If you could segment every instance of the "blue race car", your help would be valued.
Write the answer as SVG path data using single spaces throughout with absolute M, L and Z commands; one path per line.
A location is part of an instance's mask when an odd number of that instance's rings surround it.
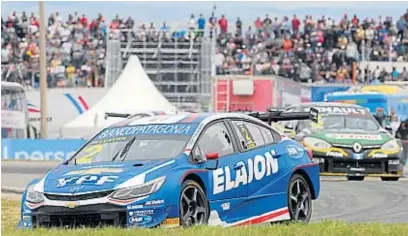
M 28 185 L 22 199 L 20 228 L 93 226 L 162 227 L 190 226 L 206 224 L 210 225 L 233 226 L 290 220 L 295 221 L 309 222 L 312 212 L 312 200 L 317 199 L 320 191 L 319 166 L 312 161 L 311 153 L 297 142 L 284 136 L 270 126 L 272 121 L 315 118 L 312 109 L 309 113 L 286 113 L 274 112 L 245 114 L 233 113 L 213 113 L 173 115 L 163 115 L 132 119 L 128 119 L 101 131 L 92 138 L 68 160 L 48 172 L 43 178 L 34 180 Z

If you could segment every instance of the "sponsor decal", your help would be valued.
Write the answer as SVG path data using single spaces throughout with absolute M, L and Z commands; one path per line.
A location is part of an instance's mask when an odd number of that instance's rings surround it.
M 23 226 L 26 227 L 32 227 L 32 216 L 30 215 L 24 215 L 22 216 Z
M 219 168 L 213 171 L 213 194 L 217 194 L 237 188 L 242 184 L 243 185 L 249 184 L 254 180 L 262 180 L 265 176 L 269 176 L 272 174 L 277 173 L 278 169 L 278 159 L 273 158 L 274 150 L 269 151 L 271 152 L 267 152 L 263 155 L 257 155 L 253 158 L 247 160 L 247 166 L 245 166 L 245 163 L 241 161 L 235 164 L 239 165 L 239 164 L 244 166 L 236 171 L 236 176 L 234 180 L 231 179 L 231 171 L 229 166 L 225 166 L 224 168 Z
M 164 200 L 160 199 L 158 200 L 150 200 L 145 203 L 146 206 L 152 205 L 156 205 L 163 204 L 164 202 Z
M 357 114 L 368 115 L 371 113 L 366 109 L 362 108 L 348 107 L 339 107 L 331 106 L 327 107 L 317 106 L 313 108 L 317 109 L 319 112 L 320 113 L 329 113 L 348 114 Z M 305 109 L 309 109 L 311 108 L 307 108 Z
M 230 202 L 226 202 L 222 204 L 221 205 L 222 209 L 225 211 L 230 209 Z
M 78 177 L 62 178 L 61 178 L 57 180 L 57 187 L 62 187 L 72 185 L 79 185 L 83 184 L 96 185 L 102 185 L 106 183 L 111 183 L 115 181 L 115 180 L 119 178 L 118 176 L 105 176 L 89 175 L 86 175 Z
M 322 158 L 314 158 L 314 162 L 320 164 L 320 163 L 324 163 L 324 159 Z
M 399 165 L 400 164 L 400 160 L 389 160 L 388 163 L 390 165 Z
M 304 149 L 301 148 L 293 145 L 288 145 L 286 148 L 289 156 L 293 158 L 297 158 L 295 159 L 301 158 L 304 154 Z
M 80 186 L 75 186 L 70 189 L 69 192 L 72 194 L 78 193 L 83 187 L 83 185 L 78 185 Z
M 107 139 L 119 137 L 124 137 L 128 136 L 156 134 L 157 135 L 169 134 L 184 135 L 188 135 L 192 125 L 182 124 L 173 124 L 169 125 L 142 125 L 136 126 L 120 127 L 110 128 L 104 131 L 97 136 L 95 140 L 103 139 Z
M 128 212 L 129 216 L 140 215 L 153 215 L 155 213 L 153 209 L 148 209 L 146 210 L 142 210 L 130 211 Z
M 105 173 L 119 173 L 124 171 L 123 169 L 117 168 L 90 168 L 88 169 L 84 169 L 72 171 L 65 174 L 65 176 L 70 175 L 97 175 Z
M 71 208 L 75 208 L 79 206 L 79 203 L 77 202 L 67 202 L 69 203 L 65 204 L 65 207 L 73 209 Z
M 351 167 L 350 170 L 351 171 L 361 172 L 365 171 L 365 168 L 362 167 L 360 168 Z
M 384 158 L 388 157 L 388 155 L 383 153 L 376 153 L 372 156 L 375 158 Z
M 327 151 L 326 156 L 338 157 L 342 157 L 345 156 L 341 153 L 337 152 L 328 152 Z
M 166 227 L 174 226 L 178 226 L 180 225 L 180 221 L 179 218 L 168 218 L 166 219 L 162 222 L 163 227 L 164 226 L 168 226 Z
M 88 145 L 99 145 L 107 143 L 111 143 L 125 141 L 131 138 L 132 137 L 116 137 L 114 138 L 103 139 L 99 140 L 93 141 Z
M 129 217 L 129 224 L 133 225 L 136 224 L 144 224 L 149 223 L 152 219 L 152 217 L 147 215 L 136 215 Z
M 129 210 L 139 209 L 143 208 L 143 205 L 128 205 L 127 208 Z
M 354 159 L 359 160 L 363 159 L 363 154 L 358 154 L 354 153 L 353 156 Z
M 367 140 L 378 140 L 378 141 L 382 140 L 382 136 L 380 135 L 362 134 L 353 134 L 346 133 L 344 134 L 328 134 L 324 135 L 328 138 L 337 139 L 350 139 Z
M 24 209 L 23 214 L 25 215 L 29 215 L 33 212 L 29 209 Z

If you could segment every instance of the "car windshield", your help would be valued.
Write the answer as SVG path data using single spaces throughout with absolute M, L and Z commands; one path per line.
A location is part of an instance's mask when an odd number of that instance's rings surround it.
M 379 129 L 380 127 L 377 121 L 373 118 L 369 116 L 357 115 L 353 115 L 347 114 L 349 115 L 322 115 L 321 120 L 323 129 L 339 129 L 360 130 L 375 131 Z M 316 125 L 309 123 L 311 122 L 307 122 L 305 123 L 309 126 L 314 126 Z
M 108 161 L 117 162 L 126 161 L 164 159 L 173 158 L 179 155 L 183 152 L 185 147 L 191 136 L 192 129 L 192 125 L 150 125 L 146 126 L 133 126 L 125 127 L 107 128 L 96 136 L 81 149 L 68 164 L 80 164 L 102 162 Z

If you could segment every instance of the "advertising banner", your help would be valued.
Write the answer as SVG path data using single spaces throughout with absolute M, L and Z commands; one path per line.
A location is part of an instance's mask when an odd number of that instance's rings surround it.
M 2 139 L 1 144 L 1 160 L 20 160 L 43 161 L 51 160 L 54 161 L 62 161 L 72 156 L 87 140 L 71 139 L 47 139 L 43 140 L 39 139 L 38 140 L 22 139 Z
M 337 92 L 346 91 L 351 88 L 349 87 L 351 86 L 346 86 L 338 85 L 340 86 L 333 85 L 331 86 L 312 86 L 311 88 L 311 92 L 312 102 L 321 102 L 325 101 L 325 97 L 328 93 Z

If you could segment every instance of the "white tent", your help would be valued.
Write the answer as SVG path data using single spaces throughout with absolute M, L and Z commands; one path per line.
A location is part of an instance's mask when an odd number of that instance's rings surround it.
M 105 112 L 124 113 L 133 113 L 153 111 L 163 111 L 167 113 L 171 113 L 176 112 L 176 107 L 169 102 L 154 85 L 145 72 L 137 56 L 131 56 L 126 66 L 117 80 L 105 96 L 90 109 L 75 119 L 65 124 L 61 129 L 61 136 L 64 138 L 89 138 L 97 132 L 106 127 L 118 121 L 118 119 L 110 118 L 105 120 Z

